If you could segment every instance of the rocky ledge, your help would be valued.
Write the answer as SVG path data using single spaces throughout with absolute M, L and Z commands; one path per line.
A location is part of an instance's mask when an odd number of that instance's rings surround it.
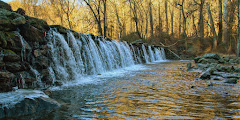
M 192 63 L 188 63 L 187 68 L 188 71 L 195 70 L 193 69 L 198 69 L 202 71 L 201 76 L 200 74 L 200 79 L 205 80 L 214 80 L 223 81 L 224 83 L 235 84 L 239 81 L 240 77 L 240 58 L 234 57 L 222 57 L 217 54 L 206 54 L 203 56 L 201 56 L 194 58 L 196 65 L 194 68 L 191 64 Z
M 54 100 L 50 98 L 45 94 L 41 91 L 35 90 L 26 90 L 20 89 L 18 90 L 13 92 L 1 93 L 0 96 L 0 119 L 5 117 L 10 118 L 8 117 L 14 118 L 19 116 L 23 116 L 32 114 L 40 112 L 50 112 L 55 109 L 60 107 L 60 104 Z

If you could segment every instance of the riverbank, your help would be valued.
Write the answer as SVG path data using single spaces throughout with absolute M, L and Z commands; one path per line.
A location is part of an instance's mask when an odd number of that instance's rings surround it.
M 193 69 L 198 69 L 202 71 L 202 72 L 199 78 L 203 80 L 214 80 L 221 81 L 225 83 L 233 84 L 237 84 L 239 82 L 240 76 L 240 58 L 234 57 L 226 57 L 228 56 L 222 57 L 217 54 L 205 54 L 205 55 L 194 58 L 194 62 L 196 63 L 196 67 L 191 66 L 191 64 L 190 62 L 187 66 L 188 71 L 195 70 Z

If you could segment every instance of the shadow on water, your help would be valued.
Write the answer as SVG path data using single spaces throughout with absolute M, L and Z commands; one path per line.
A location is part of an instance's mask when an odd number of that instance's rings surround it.
M 57 120 L 62 119 L 240 119 L 240 99 L 239 92 L 240 90 L 239 83 L 235 85 L 223 84 L 217 81 L 210 81 L 196 80 L 200 73 L 196 71 L 190 72 L 186 72 L 185 66 L 186 68 L 187 61 L 177 61 L 173 62 L 169 62 L 145 65 L 149 69 L 138 71 L 133 71 L 123 76 L 111 77 L 105 78 L 104 82 L 96 84 L 86 84 L 67 88 L 60 90 L 52 91 L 51 97 L 63 104 L 61 108 L 40 119 L 53 119 Z M 212 82 L 214 86 L 208 86 Z

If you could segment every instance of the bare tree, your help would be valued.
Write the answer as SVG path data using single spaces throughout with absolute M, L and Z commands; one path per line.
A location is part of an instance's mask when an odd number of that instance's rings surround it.
M 224 0 L 224 5 L 223 20 L 223 37 L 222 42 L 225 44 L 228 38 L 228 34 L 227 36 L 228 32 L 228 27 L 227 29 L 228 23 L 228 0 Z
M 165 8 L 166 22 L 166 31 L 168 35 L 169 33 L 168 20 L 168 2 L 169 1 L 165 0 Z
M 150 20 L 151 34 L 151 43 L 152 43 L 154 39 L 153 26 L 153 22 L 152 9 L 152 2 L 153 1 L 149 0 L 149 14 Z M 147 28 L 146 27 L 146 29 L 147 29 Z
M 238 0 L 237 7 L 238 5 L 238 11 L 237 9 L 238 13 L 238 34 L 237 45 L 236 56 L 239 57 L 240 49 L 240 0 Z
M 215 27 L 212 15 L 211 10 L 208 2 L 206 5 L 208 11 L 208 15 L 210 22 L 211 26 L 209 27 L 211 27 L 211 31 L 213 35 L 213 45 L 212 46 L 214 47 L 212 47 L 215 51 L 217 47 L 217 39 Z
M 91 12 L 94 17 L 95 21 L 96 22 L 98 27 L 98 31 L 99 35 L 103 36 L 103 34 L 101 24 L 100 9 L 101 1 L 100 0 L 96 1 L 95 6 L 96 6 L 95 9 L 93 7 L 90 2 L 90 0 L 83 0 L 87 5 L 89 8 Z
M 219 42 L 222 41 L 222 30 L 223 32 L 222 28 L 223 24 L 222 19 L 222 0 L 219 0 L 219 21 L 218 25 L 219 29 L 218 32 L 219 30 L 218 35 L 218 40 Z

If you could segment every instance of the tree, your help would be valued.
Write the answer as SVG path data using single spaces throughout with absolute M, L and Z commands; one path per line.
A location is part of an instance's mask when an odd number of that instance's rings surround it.
M 100 36 L 104 36 L 103 35 L 101 24 L 100 9 L 101 1 L 100 0 L 96 1 L 95 1 L 94 5 L 95 4 L 94 6 L 96 6 L 95 10 L 96 9 L 95 11 L 92 4 L 91 6 L 90 0 L 83 0 L 87 5 L 89 8 L 91 12 L 94 17 L 95 21 L 97 24 L 98 28 L 98 32 Z
M 223 32 L 222 28 L 223 24 L 222 19 L 222 0 L 219 0 L 219 20 L 218 25 L 219 29 L 218 32 L 219 30 L 218 35 L 218 41 L 221 41 L 222 43 L 222 30 Z
M 169 33 L 168 20 L 168 2 L 169 1 L 165 0 L 165 9 L 166 23 L 166 31 L 168 35 Z
M 208 15 L 210 22 L 211 26 L 209 27 L 211 27 L 211 31 L 213 35 L 213 42 L 212 49 L 216 50 L 217 46 L 217 39 L 215 27 L 212 15 L 211 10 L 208 2 L 206 5 L 208 11 Z
M 149 0 L 149 16 L 150 20 L 151 34 L 151 43 L 152 43 L 154 39 L 153 26 L 153 22 L 152 9 L 152 2 L 153 1 Z
M 223 37 L 222 41 L 225 45 L 228 38 L 228 34 L 227 36 L 228 32 L 228 27 L 227 29 L 228 23 L 228 0 L 224 0 L 224 5 L 223 20 Z
M 240 49 L 240 0 L 238 0 L 237 7 L 238 5 L 238 33 L 237 46 L 237 51 L 236 49 L 237 53 L 236 51 L 236 56 L 239 57 Z

